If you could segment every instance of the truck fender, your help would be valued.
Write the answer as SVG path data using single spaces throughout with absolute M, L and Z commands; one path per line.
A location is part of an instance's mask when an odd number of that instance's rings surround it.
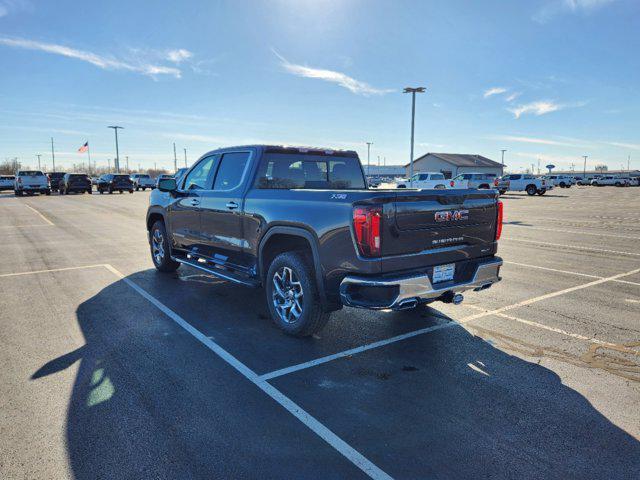
M 320 260 L 318 241 L 315 235 L 303 228 L 287 226 L 273 226 L 263 236 L 260 241 L 258 251 L 258 275 L 261 279 L 269 267 L 263 264 L 264 257 L 263 250 L 268 241 L 273 235 L 278 234 L 301 237 L 307 240 L 311 248 L 313 262 L 318 292 L 323 303 L 326 303 L 326 298 L 324 284 L 324 280 L 322 274 L 322 266 Z

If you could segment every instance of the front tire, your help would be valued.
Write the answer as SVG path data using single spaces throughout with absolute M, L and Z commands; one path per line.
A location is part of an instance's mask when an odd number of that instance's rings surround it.
M 526 188 L 526 193 L 531 196 L 535 195 L 537 193 L 537 189 L 535 185 L 528 185 Z
M 546 189 L 541 189 L 537 191 L 537 194 L 541 196 L 545 194 L 546 193 Z
M 156 269 L 161 272 L 166 273 L 175 272 L 181 264 L 171 259 L 170 253 L 171 251 L 164 223 L 163 221 L 159 220 L 153 224 L 150 234 L 150 247 L 152 260 Z
M 275 324 L 287 334 L 299 337 L 309 336 L 320 331 L 326 324 L 331 314 L 324 311 L 320 299 L 312 265 L 308 256 L 298 252 L 286 252 L 277 256 L 270 265 L 266 278 L 266 298 L 271 316 Z

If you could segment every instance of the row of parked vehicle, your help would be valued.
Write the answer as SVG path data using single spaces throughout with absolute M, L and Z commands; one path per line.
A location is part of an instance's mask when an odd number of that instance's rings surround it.
M 153 179 L 150 175 L 137 173 L 129 175 L 125 174 L 105 174 L 98 177 L 91 177 L 87 174 L 81 173 L 52 172 L 46 174 L 38 170 L 22 170 L 13 175 L 0 175 L 0 190 L 14 190 L 15 196 L 30 195 L 37 193 L 49 195 L 53 192 L 57 192 L 62 195 L 73 193 L 92 193 L 94 185 L 99 193 L 130 192 L 156 188 L 157 181 L 162 178 L 171 177 L 173 175 L 160 175 L 157 179 Z M 180 169 L 176 174 L 181 174 Z
M 638 186 L 640 182 L 639 178 L 610 175 L 597 175 L 586 178 L 560 174 L 537 176 L 530 174 L 510 174 L 499 177 L 495 174 L 489 173 L 467 173 L 461 174 L 451 179 L 447 179 L 441 172 L 418 172 L 409 179 L 400 179 L 390 183 L 382 183 L 376 187 L 383 188 L 450 189 L 486 189 L 493 188 L 498 190 L 502 195 L 508 191 L 516 191 L 525 192 L 530 195 L 543 195 L 548 191 L 556 187 L 563 188 L 570 188 L 574 185 L 584 185 L 605 186 L 609 185 L 621 187 L 628 186 Z

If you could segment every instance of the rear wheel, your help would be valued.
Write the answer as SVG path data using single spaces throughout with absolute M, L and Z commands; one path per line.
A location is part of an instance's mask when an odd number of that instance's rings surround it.
M 508 190 L 499 190 L 500 195 L 504 195 L 507 191 Z
M 546 193 L 546 189 L 541 189 L 537 191 L 537 194 L 540 195 L 540 196 L 545 194 Z
M 288 334 L 300 337 L 309 336 L 321 330 L 326 324 L 330 316 L 322 307 L 314 275 L 314 271 L 308 256 L 298 252 L 286 252 L 277 256 L 270 265 L 266 278 L 266 298 L 271 316 L 278 327 Z
M 153 224 L 151 231 L 150 249 L 153 263 L 157 270 L 166 273 L 175 272 L 180 265 L 181 264 L 171 259 L 170 254 L 170 248 L 164 222 L 159 220 Z
M 537 189 L 535 185 L 528 185 L 526 188 L 526 193 L 531 196 L 535 195 L 537 193 Z

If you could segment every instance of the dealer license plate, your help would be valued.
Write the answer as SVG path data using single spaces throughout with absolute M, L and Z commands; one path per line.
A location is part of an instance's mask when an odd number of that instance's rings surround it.
M 438 283 L 448 281 L 454 279 L 455 268 L 455 264 L 445 264 L 447 265 L 442 265 L 434 267 L 433 274 L 433 283 Z

